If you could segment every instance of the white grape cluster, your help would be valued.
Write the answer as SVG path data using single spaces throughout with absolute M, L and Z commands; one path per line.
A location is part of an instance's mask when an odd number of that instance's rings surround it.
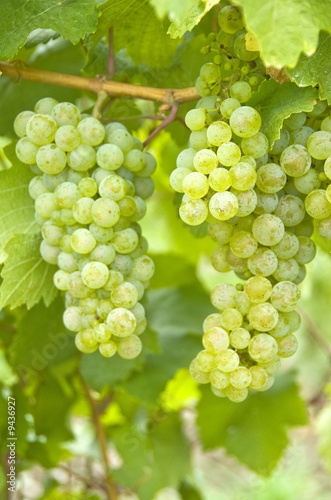
M 82 353 L 91 353 L 97 350 L 105 357 L 112 357 L 117 352 L 122 358 L 132 359 L 138 356 L 142 349 L 141 335 L 146 327 L 145 309 L 140 302 L 154 272 L 154 263 L 146 254 L 148 247 L 138 222 L 145 215 L 146 209 L 145 199 L 153 193 L 154 183 L 150 177 L 156 167 L 154 156 L 144 152 L 142 142 L 131 135 L 121 123 L 113 122 L 106 125 L 89 115 L 82 115 L 76 106 L 67 102 L 58 103 L 54 98 L 44 98 L 37 102 L 34 112 L 26 110 L 17 116 L 14 123 L 15 131 L 19 138 L 15 151 L 19 160 L 28 165 L 36 175 L 29 184 L 29 194 L 35 201 L 35 220 L 40 225 L 43 238 L 40 248 L 41 257 L 48 263 L 59 266 L 54 275 L 54 285 L 65 294 L 65 310 L 63 320 L 66 327 L 76 333 L 75 344 Z
M 291 357 L 296 352 L 298 343 L 294 334 L 300 326 L 300 316 L 296 310 L 300 295 L 299 285 L 306 276 L 306 265 L 315 258 L 316 248 L 311 238 L 314 230 L 314 219 L 320 236 L 331 240 L 331 119 L 330 110 L 325 102 L 317 102 L 312 112 L 294 114 L 285 120 L 278 140 L 270 147 L 267 137 L 261 132 L 262 120 L 258 111 L 247 104 L 253 87 L 248 82 L 244 65 L 247 35 L 240 31 L 243 26 L 239 9 L 229 6 L 220 12 L 221 33 L 214 37 L 221 54 L 214 62 L 203 66 L 196 86 L 202 97 L 195 108 L 186 113 L 185 123 L 191 131 L 188 149 L 181 152 L 177 159 L 177 167 L 171 174 L 170 183 L 173 189 L 183 196 L 179 211 L 181 219 L 188 225 L 208 224 L 208 234 L 218 245 L 211 255 L 212 266 L 222 274 L 232 270 L 243 282 L 235 286 L 220 282 L 211 293 L 211 302 L 218 312 L 207 317 L 203 326 L 203 349 L 192 362 L 190 368 L 192 376 L 198 383 L 210 383 L 212 390 L 217 396 L 226 397 L 235 402 L 243 401 L 251 390 L 263 391 L 272 386 L 281 358 Z M 223 63 L 236 43 L 238 35 L 243 42 L 242 51 L 234 50 L 237 63 L 232 60 L 232 79 L 226 90 L 223 83 L 228 81 Z M 226 97 L 214 95 L 222 87 Z M 218 63 L 218 74 L 214 71 Z

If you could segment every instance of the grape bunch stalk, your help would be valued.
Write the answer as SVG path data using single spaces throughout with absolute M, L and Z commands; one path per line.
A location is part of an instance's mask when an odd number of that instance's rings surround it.
M 132 359 L 138 356 L 142 349 L 141 335 L 146 329 L 145 309 L 140 302 L 154 272 L 154 263 L 146 253 L 148 249 L 147 240 L 142 236 L 139 222 L 146 213 L 145 199 L 153 193 L 154 185 L 151 176 L 157 166 L 153 156 L 143 151 L 143 146 L 140 140 L 132 136 L 121 123 L 111 122 L 105 126 L 98 120 L 89 115 L 82 115 L 74 104 L 66 102 L 59 103 L 54 98 L 44 98 L 36 103 L 34 111 L 24 111 L 17 116 L 14 123 L 14 129 L 19 138 L 16 147 L 16 155 L 21 162 L 28 165 L 35 174 L 29 185 L 30 196 L 35 202 L 35 219 L 41 229 L 43 240 L 40 246 L 41 257 L 49 264 L 57 265 L 58 269 L 54 274 L 54 284 L 61 291 L 65 292 L 65 311 L 63 317 L 64 324 L 71 332 L 76 332 L 75 341 L 78 350 L 84 353 L 91 353 L 97 350 L 105 357 L 111 357 L 118 353 L 123 359 Z
M 330 109 L 324 101 L 318 101 L 311 112 L 292 114 L 285 119 L 278 139 L 271 145 L 266 135 L 261 131 L 265 125 L 258 110 L 248 104 L 250 97 L 267 76 L 253 37 L 245 29 L 240 9 L 234 6 L 226 6 L 219 13 L 220 32 L 209 34 L 210 45 L 203 52 L 217 51 L 213 61 L 203 65 L 196 83 L 197 92 L 202 96 L 195 109 L 188 111 L 184 120 L 191 131 L 188 148 L 179 153 L 176 169 L 171 173 L 170 182 L 173 189 L 182 195 L 179 214 L 184 223 L 192 226 L 207 225 L 209 236 L 218 246 L 212 253 L 211 264 L 220 273 L 234 272 L 240 280 L 236 286 L 223 282 L 217 284 L 211 294 L 211 303 L 218 311 L 206 318 L 203 327 L 203 348 L 190 365 L 191 376 L 199 383 L 210 384 L 215 395 L 238 403 L 246 399 L 249 390 L 264 391 L 271 387 L 282 358 L 288 358 L 296 352 L 298 344 L 295 334 L 301 324 L 300 316 L 296 310 L 300 297 L 299 285 L 306 276 L 306 265 L 315 258 L 316 248 L 312 238 L 315 220 L 317 231 L 322 238 L 331 239 L 331 120 Z

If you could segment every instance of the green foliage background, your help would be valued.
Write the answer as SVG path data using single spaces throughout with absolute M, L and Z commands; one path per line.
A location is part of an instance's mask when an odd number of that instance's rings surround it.
M 116 482 L 134 490 L 141 500 L 152 500 L 158 491 L 169 486 L 176 488 L 184 500 L 210 498 L 197 479 L 192 461 L 192 442 L 186 413 L 194 414 L 203 450 L 225 449 L 226 454 L 265 478 L 270 488 L 282 465 L 277 465 L 289 444 L 291 427 L 311 425 L 316 433 L 324 467 L 331 471 L 331 405 L 323 399 L 322 409 L 308 404 L 324 383 L 329 367 L 327 357 L 312 340 L 305 325 L 301 330 L 301 347 L 294 360 L 286 363 L 284 372 L 270 391 L 254 395 L 239 405 L 218 399 L 190 379 L 187 368 L 200 346 L 202 320 L 212 311 L 208 294 L 215 282 L 223 278 L 208 265 L 208 259 L 215 245 L 205 236 L 197 237 L 180 221 L 169 178 L 179 152 L 187 146 L 188 132 L 179 121 L 174 122 L 150 144 L 149 149 L 159 161 L 155 176 L 156 192 L 148 204 L 148 214 L 142 225 L 157 269 L 145 302 L 149 324 L 142 356 L 131 362 L 101 358 L 99 354 L 78 356 L 72 336 L 62 325 L 63 301 L 52 284 L 54 267 L 44 263 L 39 255 L 40 237 L 34 219 L 33 201 L 28 197 L 27 186 L 33 174 L 14 157 L 13 119 L 21 110 L 32 109 L 37 100 L 46 96 L 75 102 L 83 109 L 90 109 L 96 97 L 86 92 L 20 80 L 15 82 L 3 76 L 0 80 L 0 146 L 12 143 L 0 152 L 1 169 L 0 174 L 0 379 L 1 383 L 0 414 L 1 453 L 5 458 L 7 430 L 7 395 L 16 397 L 19 470 L 30 470 L 36 463 L 48 470 L 73 457 L 84 456 L 93 461 L 99 459 L 98 450 L 88 418 L 90 414 L 82 381 L 92 389 L 103 410 L 101 418 L 110 444 L 122 460 L 112 473 Z M 114 26 L 116 80 L 140 85 L 180 88 L 193 86 L 201 65 L 213 56 L 201 56 L 200 49 L 207 44 L 207 34 L 217 27 L 217 0 L 11 0 L 0 0 L 0 59 L 58 72 L 91 77 L 106 73 L 109 26 Z M 317 97 L 331 101 L 330 51 L 331 13 L 328 0 L 288 0 L 284 2 L 235 0 L 243 9 L 248 29 L 256 36 L 265 65 L 279 68 L 285 66 L 292 81 L 281 84 L 271 79 L 264 82 L 250 101 L 262 114 L 265 132 L 271 144 L 277 138 L 284 119 L 296 112 L 311 111 Z M 330 342 L 330 287 L 326 277 L 331 273 L 330 248 L 324 244 L 304 286 L 302 304 Z M 119 98 L 112 105 L 108 117 L 119 119 L 156 114 L 159 104 Z M 135 118 L 124 122 L 140 139 L 145 139 L 155 125 L 151 120 Z M 41 499 L 55 500 L 59 491 L 57 481 L 47 479 Z M 84 491 L 67 498 L 100 498 Z M 193 104 L 184 104 L 180 110 L 181 118 Z M 5 490 L 5 475 L 0 473 L 0 489 Z M 308 407 L 315 416 L 309 425 Z

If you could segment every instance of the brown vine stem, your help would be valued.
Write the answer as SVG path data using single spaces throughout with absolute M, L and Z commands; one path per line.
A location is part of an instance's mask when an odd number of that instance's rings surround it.
M 166 127 L 173 121 L 176 119 L 179 108 L 179 104 L 178 102 L 174 102 L 174 103 L 169 114 L 163 121 L 149 136 L 143 143 L 144 147 L 146 147 L 149 142 L 160 132 Z
M 71 75 L 47 71 L 36 68 L 24 67 L 19 67 L 7 62 L 0 62 L 0 70 L 4 76 L 17 79 L 21 79 L 50 84 L 63 87 L 74 88 L 92 92 L 97 94 L 102 91 L 106 92 L 109 96 L 116 97 L 138 98 L 146 100 L 155 101 L 171 105 L 175 102 L 180 103 L 196 100 L 200 98 L 194 87 L 179 89 L 159 88 L 140 86 L 98 78 L 87 78 Z
M 95 401 L 88 386 L 85 382 L 81 374 L 77 373 L 91 408 L 93 422 L 96 430 L 96 434 L 98 441 L 101 454 L 104 465 L 106 476 L 107 494 L 108 500 L 118 500 L 118 496 L 116 486 L 110 473 L 110 465 L 108 457 L 107 448 L 107 442 L 105 432 L 99 418 L 99 412 Z

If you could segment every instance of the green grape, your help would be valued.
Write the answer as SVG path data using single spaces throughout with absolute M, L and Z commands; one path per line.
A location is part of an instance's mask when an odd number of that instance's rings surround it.
M 198 109 L 193 109 L 187 112 L 186 116 L 185 117 L 185 122 L 188 128 L 192 131 L 196 131 L 201 129 L 204 128 L 206 119 L 206 115 L 204 110 L 200 108 Z
M 330 134 L 331 130 L 331 117 L 329 116 L 325 118 L 324 118 L 320 126 L 320 130 L 329 132 Z M 313 128 L 312 130 L 312 134 L 314 132 Z M 25 112 L 28 113 L 30 112 Z M 19 114 L 18 116 L 20 116 Z
M 248 258 L 252 256 L 258 248 L 258 244 L 257 242 L 251 233 L 244 231 L 239 231 L 233 235 L 230 241 L 230 248 L 234 254 L 241 258 Z
M 238 209 L 238 202 L 236 196 L 232 193 L 228 191 L 224 191 L 226 192 L 215 193 L 211 198 L 209 202 L 209 209 L 212 216 L 219 220 L 228 220 L 235 216 Z
M 272 286 L 270 282 L 266 277 L 258 276 L 253 276 L 245 283 L 244 288 L 245 293 L 250 302 L 257 304 L 265 302 L 270 298 L 272 291 Z
M 296 337 L 291 333 L 290 333 L 285 336 L 277 340 L 278 346 L 278 356 L 282 358 L 285 358 L 293 356 L 296 352 L 298 347 L 298 342 Z
M 133 184 L 135 194 L 145 200 L 146 199 L 150 197 L 153 193 L 155 189 L 155 185 L 153 179 L 149 178 L 135 178 Z
M 207 137 L 210 144 L 214 146 L 219 146 L 224 143 L 228 143 L 231 139 L 232 135 L 232 131 L 229 125 L 222 121 L 215 121 L 208 127 L 207 132 Z
M 53 281 L 55 286 L 58 290 L 65 291 L 67 290 L 67 285 L 70 274 L 62 270 L 59 270 L 55 272 L 53 276 Z
M 209 380 L 213 387 L 217 389 L 225 389 L 229 384 L 230 383 L 228 374 L 223 372 L 216 368 L 209 374 Z
M 145 201 L 141 198 L 137 196 L 135 196 L 133 197 L 135 204 L 135 211 L 133 215 L 132 217 L 131 215 L 131 221 L 137 222 L 138 221 L 142 219 L 146 213 L 147 208 L 146 205 Z
M 88 354 L 88 353 L 92 353 L 97 350 L 98 346 L 97 342 L 95 340 L 92 336 L 93 334 L 93 330 L 91 329 L 86 329 L 76 334 L 75 339 L 75 344 L 78 350 L 81 352 Z
M 129 274 L 132 268 L 132 260 L 130 256 L 126 255 L 116 255 L 114 260 L 111 265 L 111 269 L 118 271 L 125 276 Z
M 208 84 L 206 85 L 212 85 L 216 83 L 220 77 L 220 73 L 219 68 L 215 63 L 209 62 L 203 65 L 200 70 L 200 78 Z
M 139 240 L 137 234 L 135 230 L 131 228 L 128 228 L 121 231 L 115 232 L 112 240 L 112 244 L 117 253 L 126 254 L 130 253 L 134 251 L 138 245 Z
M 240 162 L 235 165 L 231 167 L 229 172 L 231 179 L 231 183 L 233 188 L 240 191 L 246 191 L 250 189 L 254 186 L 256 181 L 257 175 L 255 168 L 248 163 Z
M 256 162 L 256 169 L 258 169 L 263 165 L 267 164 L 269 159 L 269 155 L 267 152 L 266 154 L 259 158 L 255 160 Z
M 298 237 L 293 234 L 289 232 L 285 232 L 283 237 L 281 241 L 277 244 L 272 247 L 273 252 L 276 254 L 279 259 L 290 259 L 295 256 L 299 249 L 299 241 Z
M 282 220 L 285 226 L 289 227 L 296 226 L 301 222 L 302 222 L 305 216 L 305 207 L 303 201 L 297 196 L 290 195 L 287 195 L 280 197 L 279 202 L 274 214 Z
M 274 278 L 278 281 L 293 281 L 298 277 L 299 271 L 299 266 L 295 259 L 291 258 L 293 259 L 282 260 L 284 259 L 279 259 L 278 264 L 278 266 L 276 270 L 273 274 Z
M 245 367 L 240 366 L 230 374 L 230 382 L 233 387 L 237 389 L 243 389 L 248 387 L 251 383 L 252 379 L 252 375 L 249 369 Z
M 214 224 L 209 224 L 208 227 L 208 233 L 211 239 L 216 242 L 220 245 L 222 245 L 230 242 L 233 230 L 233 225 L 224 221 L 221 221 Z
M 134 198 L 130 196 L 125 196 L 123 199 L 118 202 L 118 204 L 120 211 L 120 215 L 122 219 L 127 217 L 131 217 L 135 214 L 136 210 L 136 204 Z M 126 220 L 127 228 L 130 222 Z M 121 223 L 119 219 L 118 224 Z
M 227 330 L 233 330 L 238 328 L 241 327 L 243 321 L 243 317 L 241 313 L 235 308 L 227 308 L 221 313 L 223 329 L 224 328 Z
M 14 130 L 16 134 L 19 138 L 26 136 L 26 126 L 31 117 L 35 114 L 33 111 L 23 111 L 17 115 L 14 121 Z
M 279 357 L 277 356 L 275 356 L 271 361 L 264 363 L 259 363 L 258 366 L 264 369 L 269 376 L 271 376 L 273 375 L 279 370 L 281 362 Z
M 145 310 L 143 306 L 138 301 L 130 310 L 134 315 L 137 321 L 137 323 L 139 323 L 145 319 Z
M 72 273 L 71 273 L 68 279 L 67 285 L 68 289 L 68 291 L 73 297 L 78 298 L 85 298 L 89 295 L 90 291 L 90 290 L 85 284 L 82 279 L 82 276 L 80 271 L 76 271 Z
M 248 268 L 252 274 L 266 277 L 272 275 L 276 271 L 278 264 L 278 260 L 276 254 L 271 250 L 267 248 L 258 248 L 254 255 L 248 259 L 247 264 L 248 264 Z
M 45 185 L 49 190 L 50 191 L 54 192 L 57 187 L 64 182 L 66 182 L 68 178 L 69 171 L 66 166 L 66 168 L 61 171 L 60 173 L 56 174 L 51 174 L 43 173 L 43 174 L 42 178 Z
M 246 102 L 250 99 L 252 92 L 251 86 L 246 82 L 235 82 L 230 88 L 230 92 L 231 98 L 235 99 L 241 103 L 245 103 Z
M 318 172 L 314 169 L 310 168 L 307 173 L 300 177 L 298 177 L 294 178 L 294 184 L 296 188 L 300 193 L 307 194 L 319 188 L 321 183 Z
M 51 245 L 44 240 L 43 240 L 40 245 L 40 253 L 42 257 L 47 263 L 55 265 L 57 262 L 58 256 L 60 252 L 60 248 L 56 246 Z
M 189 198 L 195 200 L 203 198 L 207 193 L 209 189 L 208 179 L 203 173 L 197 172 L 191 172 L 184 178 L 182 183 L 184 192 Z
M 314 231 L 314 226 L 313 221 L 309 215 L 306 215 L 304 220 L 295 228 L 295 234 L 298 236 L 304 236 L 311 237 Z
M 37 199 L 35 201 L 35 208 L 36 214 L 45 218 L 48 219 L 50 218 L 52 214 L 57 208 L 57 202 L 56 198 L 53 193 L 44 193 L 40 195 L 39 195 Z
M 212 313 L 206 317 L 203 323 L 203 332 L 205 333 L 210 330 L 214 329 L 214 327 L 216 327 L 222 329 L 222 325 L 221 314 L 217 313 Z
M 240 160 L 245 163 L 248 163 L 255 168 L 256 168 L 256 160 L 251 156 L 243 155 L 245 156 L 242 156 Z
M 242 389 L 238 389 L 230 385 L 230 386 L 225 389 L 225 396 L 231 401 L 237 403 L 244 401 L 247 398 L 248 394 L 248 389 L 246 388 Z
M 205 174 L 210 174 L 218 165 L 218 159 L 215 153 L 208 149 L 203 149 L 198 151 L 195 156 L 193 162 L 195 169 L 199 172 Z
M 68 171 L 67 178 L 66 180 L 75 184 L 78 185 L 78 184 L 85 176 L 85 174 L 83 173 L 74 171 L 69 168 Z
M 211 353 L 205 350 L 201 350 L 198 354 L 196 358 L 199 369 L 205 373 L 209 373 L 214 370 L 216 366 L 215 363 L 215 356 Z
M 224 7 L 223 7 L 219 13 L 218 18 L 218 23 L 222 31 L 226 33 L 233 34 L 242 29 L 244 25 L 242 15 L 240 10 L 238 7 L 229 5 Z
M 53 108 L 52 112 L 52 116 L 56 122 L 59 127 L 66 125 L 70 125 L 76 127 L 81 119 L 80 111 L 76 106 L 71 103 L 67 102 L 63 102 L 58 104 Z
M 117 201 L 123 199 L 126 194 L 127 190 L 127 186 L 125 180 L 120 177 L 116 175 L 111 175 L 106 177 L 100 182 L 99 187 L 99 193 L 102 198 L 108 198 Z
M 79 132 L 75 126 L 69 125 L 64 125 L 66 126 L 59 127 L 55 135 L 55 142 L 58 148 L 64 152 L 70 152 L 76 149 L 80 145 L 81 141 L 81 137 Z
M 98 300 L 98 303 L 96 311 L 97 311 L 97 315 L 103 320 L 107 320 L 105 319 L 107 318 L 109 313 L 114 309 L 112 302 L 108 299 L 101 299 L 103 300 Z
M 328 157 L 324 163 L 324 172 L 329 180 L 330 178 L 331 180 L 331 156 L 329 157 Z
M 145 165 L 145 156 L 143 152 L 137 149 L 133 149 L 125 155 L 124 160 L 124 167 L 128 169 L 131 172 L 139 172 Z
M 300 314 L 296 311 L 295 310 L 285 313 L 283 313 L 283 315 L 286 319 L 287 324 L 288 323 L 290 331 L 293 332 L 297 331 L 300 327 L 301 323 L 301 319 Z
M 230 120 L 230 126 L 233 131 L 237 136 L 245 138 L 249 138 L 253 136 L 258 133 L 262 122 L 260 114 L 253 108 L 249 106 L 242 106 L 234 111 L 231 115 Z
M 54 107 L 58 104 L 58 100 L 48 97 L 44 98 L 43 98 L 38 101 L 37 102 L 34 109 L 36 114 L 51 114 L 52 111 Z
M 254 335 L 254 337 L 250 341 L 248 348 L 248 352 L 252 359 L 260 363 L 266 363 L 272 361 L 276 355 L 278 350 L 278 346 L 276 340 L 270 335 L 265 333 Z M 258 307 L 270 305 L 271 304 L 260 304 L 259 306 L 255 306 L 256 308 Z
M 81 197 L 81 195 L 77 185 L 71 182 L 63 182 L 55 189 L 54 196 L 58 205 L 62 208 L 66 208 L 71 209 L 75 204 Z
M 276 193 L 272 193 L 268 194 L 269 193 L 262 192 L 257 188 L 255 188 L 255 191 L 257 199 L 256 206 L 254 211 L 257 215 L 268 214 L 273 213 L 276 208 L 278 204 L 278 197 Z M 257 175 L 259 176 L 259 168 Z
M 116 130 L 120 129 L 126 131 L 127 131 L 127 129 L 124 124 L 123 124 L 119 122 L 112 122 L 105 125 L 106 137 L 105 142 L 109 142 L 109 136 Z
M 206 373 L 201 370 L 198 365 L 196 357 L 190 364 L 189 369 L 191 377 L 198 383 L 202 384 L 206 384 L 209 383 L 209 373 Z
M 54 224 L 50 221 L 48 221 L 43 224 L 42 229 L 41 231 L 44 239 L 51 245 L 59 245 L 61 240 L 65 233 L 65 230 L 61 227 L 59 227 Z
M 37 153 L 36 158 L 36 162 L 39 168 L 45 173 L 55 175 L 61 172 L 65 167 L 67 158 L 65 153 L 54 144 L 50 144 L 45 146 L 40 147 Z
M 245 191 L 239 191 L 235 189 L 231 188 L 231 192 L 237 199 L 238 205 L 238 209 L 235 215 L 242 218 L 247 216 L 252 213 L 255 209 L 257 204 L 257 196 L 254 189 L 250 189 Z
M 94 166 L 96 162 L 96 154 L 94 148 L 86 144 L 80 144 L 75 150 L 71 151 L 68 155 L 68 163 L 71 168 L 72 169 L 78 172 L 86 172 Z
M 117 351 L 120 357 L 124 359 L 133 359 L 138 357 L 142 350 L 142 343 L 140 339 L 137 335 L 130 335 L 130 336 L 123 339 L 117 346 Z
M 29 139 L 35 144 L 39 146 L 46 145 L 50 143 L 54 140 L 56 131 L 58 127 L 56 122 L 51 116 L 39 114 L 34 114 L 26 124 L 26 134 Z
M 99 349 L 100 354 L 105 357 L 111 357 L 115 355 L 118 349 L 116 343 L 115 343 L 112 341 L 107 341 L 109 342 L 104 342 L 100 344 Z
M 226 283 L 218 283 L 213 289 L 211 293 L 211 303 L 216 309 L 223 310 L 227 308 L 231 308 L 235 307 L 235 299 L 237 294 L 237 290 L 233 285 Z
M 94 179 L 88 177 L 84 177 L 86 178 L 81 179 L 78 184 L 78 188 L 83 198 L 84 197 L 89 197 L 91 198 L 95 196 L 98 190 L 98 187 Z
M 217 368 L 223 372 L 229 373 L 230 372 L 234 371 L 239 365 L 240 360 L 239 356 L 236 352 L 231 349 L 226 349 L 217 354 L 215 360 Z
M 206 350 L 214 355 L 218 354 L 221 351 L 229 347 L 229 337 L 227 332 L 222 328 L 215 326 L 204 333 L 202 340 L 202 342 Z
M 296 130 L 300 128 L 305 124 L 306 120 L 306 114 L 303 112 L 299 113 L 295 113 L 285 120 L 284 119 L 284 124 L 288 130 Z
M 312 134 L 309 138 L 307 142 L 307 146 L 308 152 L 313 158 L 320 160 L 324 160 L 331 155 L 331 134 L 326 131 L 317 131 Z
M 289 281 L 282 281 L 275 285 L 273 289 L 271 297 L 271 301 L 274 306 L 278 311 L 285 312 L 289 312 L 294 310 L 300 298 L 301 294 L 296 284 Z
M 43 178 L 40 176 L 36 176 L 31 179 L 31 180 L 29 184 L 29 193 L 30 197 L 34 200 L 36 200 L 41 194 L 48 193 L 49 191 L 45 184 L 44 185 Z
M 314 129 L 310 127 L 306 126 L 304 126 L 300 128 L 291 132 L 290 139 L 290 144 L 298 144 L 307 147 L 307 143 L 310 136 L 314 133 Z
M 280 338 L 286 335 L 290 332 L 290 327 L 289 322 L 286 317 L 286 313 L 279 313 L 279 319 L 277 324 L 273 329 L 269 330 L 269 334 L 276 338 Z
M 297 252 L 294 257 L 298 264 L 304 265 L 310 262 L 315 258 L 316 252 L 316 246 L 314 242 L 308 237 L 304 236 L 299 236 L 298 239 L 299 247 Z
M 208 213 L 208 209 L 206 204 L 203 200 L 199 199 L 200 200 L 192 200 L 184 201 L 181 205 L 179 210 L 179 214 L 181 218 L 186 224 L 194 226 L 202 224 L 206 220 Z
M 75 258 L 72 254 L 72 253 L 62 251 L 58 254 L 57 263 L 59 268 L 65 271 L 69 272 L 73 272 L 77 270 L 78 268 L 77 262 Z
M 281 129 L 280 130 L 280 135 L 279 139 L 276 139 L 270 151 L 272 155 L 278 155 L 282 153 L 285 148 L 289 146 L 290 140 L 290 135 L 288 131 L 284 128 L 283 128 Z M 293 143 L 297 143 L 296 141 Z
M 29 138 L 25 137 L 22 137 L 17 143 L 15 149 L 16 155 L 21 162 L 30 165 L 36 163 L 36 158 L 39 148 L 37 145 L 32 142 Z
M 207 129 L 205 128 L 198 131 L 195 131 L 191 132 L 189 141 L 190 147 L 191 148 L 193 148 L 198 151 L 202 149 L 205 149 L 209 147 L 209 144 L 207 136 Z
M 63 315 L 63 322 L 66 328 L 71 331 L 76 332 L 78 332 L 82 330 L 82 323 L 81 321 L 82 313 L 79 307 L 68 307 L 65 311 Z
M 108 280 L 109 276 L 109 271 L 108 267 L 104 264 L 100 262 L 93 261 L 88 263 L 83 267 L 81 275 L 83 281 L 86 286 L 93 289 L 97 289 L 101 288 L 105 285 Z
M 211 255 L 211 263 L 215 270 L 223 273 L 231 271 L 231 269 L 228 265 L 227 260 L 227 255 L 228 247 L 226 246 L 222 246 L 215 249 L 214 250 Z
M 248 313 L 252 305 L 247 297 L 247 296 L 244 291 L 241 291 L 237 293 L 235 300 L 235 306 L 238 311 L 243 315 L 249 314 Z
M 155 266 L 153 260 L 146 255 L 141 256 L 141 257 L 134 259 L 132 264 L 132 268 L 130 272 L 130 277 L 138 280 L 144 282 L 150 280 L 154 274 L 155 270 Z
M 98 165 L 103 169 L 108 171 L 112 171 L 116 170 L 120 168 L 124 161 L 124 155 L 120 147 L 114 144 L 102 144 L 99 148 L 96 154 L 96 160 Z
M 236 349 L 244 349 L 248 347 L 251 337 L 249 331 L 244 328 L 238 328 L 233 330 L 230 334 L 230 342 L 232 346 Z
M 147 321 L 145 317 L 143 320 L 138 323 L 134 332 L 135 335 L 140 336 L 145 331 L 147 326 Z
M 124 337 L 128 337 L 133 334 L 137 324 L 136 319 L 133 313 L 127 309 L 123 308 L 114 308 L 109 314 L 107 318 L 107 325 L 112 335 L 122 338 Z
M 329 218 L 317 221 L 316 226 L 317 231 L 320 236 L 328 240 L 330 240 L 331 238 L 331 217 L 329 217 Z
M 227 262 L 230 268 L 236 272 L 237 273 L 245 273 L 248 269 L 247 263 L 247 259 L 244 259 L 239 257 L 232 252 L 231 248 L 228 248 L 226 256 Z
M 281 219 L 275 215 L 269 214 L 263 214 L 256 218 L 253 224 L 252 231 L 254 237 L 261 245 L 270 246 L 275 245 L 281 241 L 283 237 L 285 232 L 284 225 Z
M 249 368 L 249 369 L 251 376 L 251 381 L 249 387 L 253 389 L 258 391 L 262 390 L 265 386 L 267 382 L 268 378 L 268 374 L 265 369 L 258 365 L 255 365 Z
M 107 228 L 114 226 L 120 218 L 120 210 L 119 206 L 115 201 L 108 198 L 100 198 L 95 200 L 92 207 L 92 216 L 95 223 L 102 227 Z
M 77 222 L 73 214 L 73 211 L 69 209 L 62 209 L 60 212 L 60 219 L 63 225 L 71 226 L 70 227 L 71 232 L 72 232 L 78 227 Z M 58 224 L 60 223 L 54 219 L 54 221 Z M 52 220 L 55 213 L 55 211 L 52 215 Z M 69 231 L 69 227 L 67 227 L 68 233 Z
M 229 119 L 233 112 L 241 106 L 240 102 L 236 99 L 232 98 L 229 98 L 222 101 L 220 109 L 221 113 L 224 118 Z
M 82 228 L 74 231 L 71 236 L 71 245 L 74 251 L 80 254 L 85 254 L 89 253 L 93 250 L 96 245 L 96 241 L 94 237 L 90 231 L 86 229 Z
M 322 189 L 317 189 L 308 194 L 305 200 L 305 208 L 308 214 L 315 219 L 325 219 L 331 216 L 331 203 L 327 199 L 326 195 L 326 191 Z
M 259 56 L 259 51 L 255 51 L 249 50 L 246 49 L 246 33 L 240 33 L 236 38 L 234 44 L 234 52 L 238 59 L 242 60 L 243 61 L 252 61 L 258 58 Z
M 218 147 L 217 154 L 218 159 L 222 165 L 230 167 L 235 165 L 240 161 L 241 155 L 241 151 L 238 145 L 234 143 L 230 142 L 222 144 Z
M 276 307 L 271 304 L 267 302 L 265 302 L 253 306 L 250 310 L 248 316 L 249 321 L 252 327 L 260 332 L 265 332 L 275 327 L 279 319 L 279 315 Z
M 124 282 L 124 277 L 122 273 L 120 271 L 111 269 L 109 272 L 109 278 L 107 282 L 104 286 L 104 289 L 108 292 L 115 289 L 116 288 L 121 284 Z M 132 264 L 131 262 L 131 266 L 132 268 Z
M 98 302 L 99 302 L 97 298 L 93 298 L 89 297 L 88 298 L 82 299 L 79 300 L 79 306 L 82 312 L 85 313 L 91 314 L 96 312 L 98 304 Z
M 105 131 L 104 127 L 100 121 L 92 117 L 83 119 L 78 125 L 77 129 L 80 134 L 82 143 L 91 146 L 97 146 L 103 142 L 105 135 Z
M 244 154 L 250 156 L 254 158 L 259 158 L 267 153 L 269 144 L 266 136 L 260 132 L 249 138 L 244 138 L 241 143 L 241 147 Z
M 285 186 L 287 178 L 285 173 L 280 166 L 274 163 L 270 163 L 261 166 L 257 171 L 256 185 L 262 192 L 270 194 L 275 193 L 281 190 Z
M 179 168 L 174 169 L 172 173 L 170 175 L 170 184 L 172 188 L 175 191 L 179 193 L 183 193 L 184 192 L 183 185 L 183 181 L 188 174 L 192 173 L 192 170 L 183 167 L 179 167 Z
M 280 165 L 287 175 L 294 177 L 299 177 L 307 173 L 311 166 L 311 159 L 310 155 L 304 146 L 298 145 L 291 145 L 286 148 L 282 153 L 280 159 Z
M 196 150 L 192 148 L 187 148 L 180 152 L 180 153 L 177 158 L 176 163 L 177 168 L 183 168 L 187 169 L 191 171 L 194 171 L 193 159 L 194 159 L 196 152 Z
M 107 136 L 107 141 L 112 144 L 114 144 L 120 148 L 124 154 L 127 154 L 133 147 L 133 139 L 129 132 L 125 130 L 116 128 L 112 133 Z

